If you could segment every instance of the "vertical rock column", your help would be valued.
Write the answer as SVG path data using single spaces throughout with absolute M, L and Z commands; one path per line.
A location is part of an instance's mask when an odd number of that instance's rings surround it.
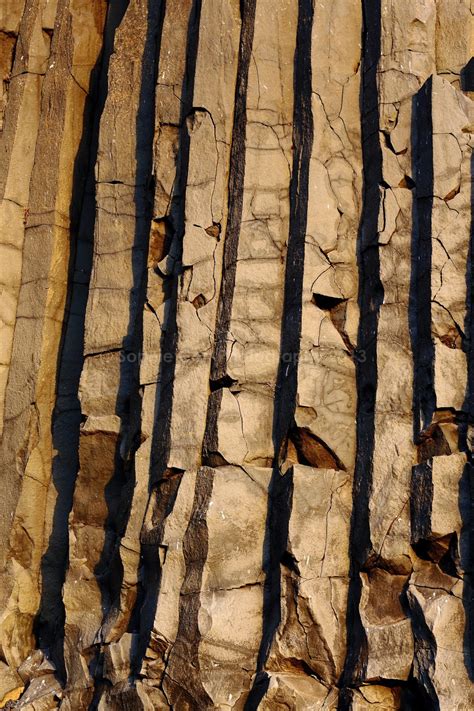
M 358 317 L 356 251 L 361 195 L 360 164 L 360 121 L 359 117 L 361 8 L 358 2 L 338 3 L 315 3 L 313 22 L 305 41 L 310 41 L 312 89 L 310 108 L 315 129 L 309 164 L 302 286 L 302 314 L 299 352 L 284 355 L 287 369 L 293 367 L 288 355 L 296 362 L 298 379 L 294 418 L 287 451 L 288 465 L 293 463 L 293 488 L 291 513 L 289 521 L 287 551 L 282 560 L 281 619 L 266 667 L 269 679 L 268 688 L 259 708 L 271 709 L 279 702 L 300 707 L 335 708 L 337 703 L 336 685 L 344 664 L 347 593 L 349 577 L 349 535 L 352 481 L 356 444 L 355 413 L 356 402 L 355 367 Z M 295 51 L 304 51 L 301 39 Z M 334 545 L 336 534 L 340 544 Z
M 2 469 L 5 473 L 1 523 L 2 539 L 2 566 L 9 551 L 7 572 L 2 581 L 2 646 L 12 665 L 17 666 L 35 645 L 32 637 L 33 621 L 38 609 L 40 592 L 39 573 L 41 558 L 49 537 L 48 517 L 54 505 L 54 494 L 49 498 L 52 461 L 51 421 L 54 405 L 57 368 L 68 288 L 71 224 L 71 202 L 74 189 L 73 170 L 82 135 L 84 110 L 92 71 L 99 57 L 106 8 L 103 2 L 62 1 L 56 5 L 26 2 L 16 53 L 2 139 L 10 137 L 8 166 L 13 170 L 5 173 L 3 211 L 10 227 L 1 234 L 12 268 L 7 304 L 16 319 L 14 331 L 8 328 L 2 343 L 7 351 L 8 376 L 4 404 L 4 426 L 1 447 Z M 15 160 L 25 155 L 26 171 L 20 175 Z M 80 29 L 88 26 L 86 35 Z
M 25 227 L 25 213 L 28 208 L 28 198 L 41 105 L 41 89 L 50 52 L 50 39 L 44 36 L 43 27 L 52 30 L 51 15 L 46 19 L 38 2 L 15 2 L 13 8 L 3 9 L 1 43 L 2 77 L 1 139 L 2 145 L 1 195 L 2 256 L 10 262 L 10 267 L 3 277 L 2 286 L 2 352 L 0 370 L 0 431 L 3 431 L 5 398 L 13 341 L 14 326 L 21 276 L 21 257 Z M 21 55 L 15 52 L 17 43 L 22 49 Z
M 129 462 L 140 433 L 140 425 L 135 416 L 136 405 L 147 255 L 152 202 L 151 181 L 157 48 L 161 25 L 161 4 L 137 1 L 130 3 L 115 36 L 114 53 L 110 61 L 107 97 L 100 124 L 98 156 L 96 167 L 96 217 L 93 266 L 85 324 L 85 360 L 81 381 L 80 399 L 84 424 L 81 430 L 79 449 L 80 466 L 70 521 L 70 562 L 64 590 L 66 625 L 68 682 L 78 688 L 78 703 L 84 703 L 93 687 L 87 663 L 94 661 L 96 649 L 92 646 L 101 642 L 100 629 L 103 616 L 112 603 L 115 570 L 112 564 L 127 505 L 122 509 L 123 486 L 131 477 Z
M 291 157 L 291 136 L 293 89 L 293 62 L 296 32 L 296 10 L 293 3 L 284 2 L 272 10 L 260 1 L 256 7 L 254 39 L 248 73 L 248 88 L 246 96 L 246 116 L 242 118 L 245 132 L 245 152 L 234 157 L 236 174 L 243 174 L 243 184 L 239 185 L 240 195 L 235 191 L 230 195 L 229 210 L 236 211 L 236 202 L 241 201 L 241 214 L 228 216 L 236 223 L 226 237 L 223 283 L 217 323 L 218 333 L 213 363 L 210 413 L 205 450 L 209 460 L 216 463 L 270 465 L 273 458 L 272 424 L 275 386 L 280 358 L 280 324 L 282 316 L 285 257 L 289 225 L 289 192 Z
M 373 440 L 371 489 L 364 505 L 367 506 L 369 543 L 361 575 L 362 589 L 359 607 L 367 648 L 362 652 L 363 680 L 388 679 L 406 681 L 410 675 L 414 646 L 411 624 L 402 605 L 404 587 L 411 569 L 410 546 L 410 481 L 414 455 L 413 434 L 413 371 L 419 371 L 410 336 L 410 300 L 413 305 L 411 318 L 425 323 L 423 312 L 429 304 L 429 283 L 427 304 L 421 296 L 428 272 L 426 268 L 430 239 L 425 225 L 420 225 L 420 232 L 414 237 L 412 193 L 415 177 L 412 170 L 412 98 L 434 70 L 434 37 L 435 15 L 434 3 L 404 8 L 389 2 L 381 2 L 377 10 L 381 13 L 380 57 L 372 57 L 378 62 L 377 83 L 368 88 L 366 111 L 378 112 L 377 122 L 369 123 L 378 133 L 366 141 L 368 180 L 378 179 L 372 190 L 379 193 L 378 214 L 373 214 L 374 206 L 366 205 L 373 218 L 370 249 L 378 252 L 380 287 L 383 291 L 383 303 L 379 302 L 377 330 L 367 338 L 376 338 L 374 381 L 369 384 L 374 389 Z M 387 589 L 393 590 L 393 595 L 386 595 L 381 592 Z M 418 269 L 418 277 L 413 277 L 412 269 Z
M 469 640 L 470 611 L 468 575 L 470 571 L 468 535 L 471 522 L 470 514 L 469 469 L 465 455 L 470 456 L 466 431 L 470 416 L 466 358 L 472 357 L 469 343 L 470 237 L 472 221 L 472 124 L 474 105 L 459 89 L 459 78 L 454 71 L 450 77 L 433 76 L 430 88 L 432 183 L 430 192 L 432 208 L 431 224 L 432 266 L 430 282 L 431 302 L 430 326 L 433 345 L 432 385 L 436 409 L 428 426 L 420 434 L 412 480 L 412 541 L 417 557 L 413 556 L 413 572 L 409 581 L 408 595 L 415 633 L 415 659 L 414 674 L 432 703 L 444 710 L 466 702 L 472 704 L 473 692 L 469 675 L 472 671 L 472 651 Z M 426 639 L 429 643 L 430 655 L 426 654 Z
M 190 106 L 186 94 L 185 77 L 188 53 L 195 53 L 189 47 L 190 38 L 197 36 L 199 29 L 199 14 L 196 10 L 198 4 L 190 0 L 186 4 L 168 3 L 164 17 L 160 44 L 155 102 L 155 123 L 153 173 L 155 186 L 153 212 L 148 248 L 146 297 L 143 313 L 143 331 L 140 358 L 140 436 L 141 442 L 134 456 L 135 489 L 126 491 L 124 495 L 130 497 L 127 521 L 119 552 L 123 573 L 120 589 L 120 614 L 113 621 L 113 629 L 107 630 L 103 641 L 108 642 L 118 640 L 127 627 L 137 599 L 137 588 L 140 569 L 140 535 L 151 489 L 169 449 L 169 408 L 173 386 L 172 371 L 174 363 L 175 330 L 171 324 L 172 303 L 176 302 L 176 288 L 180 264 L 174 256 L 177 240 L 173 238 L 182 223 L 182 198 L 178 158 L 186 126 L 185 118 Z

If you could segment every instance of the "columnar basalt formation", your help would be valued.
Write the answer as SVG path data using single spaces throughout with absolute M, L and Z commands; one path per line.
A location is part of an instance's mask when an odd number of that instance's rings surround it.
M 0 707 L 29 711 L 98 709 L 359 711 L 396 709 L 466 711 L 474 708 L 474 453 L 474 252 L 472 197 L 474 109 L 473 8 L 467 0 L 5 0 L 0 3 L 0 354 Z

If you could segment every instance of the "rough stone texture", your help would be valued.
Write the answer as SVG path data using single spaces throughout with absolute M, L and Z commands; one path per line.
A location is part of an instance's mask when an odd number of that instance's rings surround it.
M 114 711 L 118 709 L 352 711 L 419 709 L 467 711 L 474 707 L 474 468 L 474 252 L 472 198 L 474 108 L 473 5 L 467 0 L 5 0 L 0 5 L 0 394 L 0 708 Z

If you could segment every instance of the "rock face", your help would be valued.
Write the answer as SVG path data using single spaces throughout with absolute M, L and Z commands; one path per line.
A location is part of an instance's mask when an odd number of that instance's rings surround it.
M 472 203 L 474 105 L 473 12 L 471 0 L 3 0 L 0 4 L 0 353 L 0 708 L 84 710 L 396 710 L 468 711 L 474 707 L 474 249 Z

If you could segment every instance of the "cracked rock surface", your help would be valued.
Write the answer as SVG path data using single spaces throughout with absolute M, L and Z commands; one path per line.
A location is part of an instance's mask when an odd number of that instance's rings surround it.
M 474 237 L 473 229 L 474 5 L 470 0 L 0 0 L 0 709 L 235 711 L 470 711 L 474 706 Z

